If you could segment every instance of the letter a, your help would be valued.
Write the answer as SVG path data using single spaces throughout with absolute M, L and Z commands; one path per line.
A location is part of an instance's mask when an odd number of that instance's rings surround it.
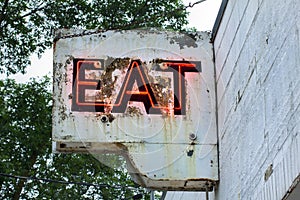
M 141 62 L 140 60 L 133 60 L 130 64 L 126 74 L 125 79 L 117 97 L 116 102 L 118 106 L 114 106 L 112 110 L 113 113 L 124 113 L 127 107 L 128 102 L 131 101 L 143 102 L 147 114 L 161 114 L 161 112 L 159 108 L 153 92 L 150 86 L 149 81 L 142 67 Z M 135 83 L 137 83 L 138 89 L 138 91 L 134 91 L 132 90 Z

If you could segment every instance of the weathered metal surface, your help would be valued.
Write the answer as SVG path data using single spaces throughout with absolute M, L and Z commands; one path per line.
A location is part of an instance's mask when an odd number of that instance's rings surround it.
M 135 181 L 148 188 L 175 190 L 206 190 L 207 183 L 211 187 L 214 182 L 218 180 L 217 144 L 215 110 L 215 85 L 212 47 L 209 41 L 209 33 L 204 32 L 190 35 L 152 30 L 111 31 L 103 32 L 91 32 L 76 30 L 61 30 L 57 35 L 54 52 L 54 89 L 53 132 L 54 150 L 58 152 L 98 152 L 102 153 L 113 152 L 126 156 L 128 167 Z

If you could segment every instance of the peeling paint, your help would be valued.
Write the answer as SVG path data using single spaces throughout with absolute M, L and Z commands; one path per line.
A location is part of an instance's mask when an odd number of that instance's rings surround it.
M 176 36 L 178 37 L 172 37 L 170 41 L 170 44 L 174 44 L 175 43 L 179 45 L 180 47 L 180 49 L 184 49 L 185 47 L 188 48 L 192 47 L 196 48 L 198 46 L 196 42 L 197 41 L 189 37 L 183 36 L 178 36 L 180 37 Z

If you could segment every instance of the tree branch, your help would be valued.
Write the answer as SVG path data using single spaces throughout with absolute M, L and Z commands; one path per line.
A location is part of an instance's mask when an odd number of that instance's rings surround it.
M 37 12 L 43 9 L 47 6 L 47 4 L 43 5 L 45 3 L 43 2 L 36 7 L 36 8 L 25 14 L 16 19 L 17 20 L 24 18 L 36 13 Z
M 160 17 L 167 17 L 165 16 L 170 15 L 177 12 L 186 10 L 188 8 L 193 8 L 194 6 L 203 2 L 207 0 L 200 0 L 198 1 L 197 1 L 193 3 L 190 2 L 189 5 L 185 6 L 183 7 L 185 8 L 179 8 L 175 9 L 172 11 L 168 13 L 164 12 L 163 14 L 158 13 L 151 16 L 150 21 Z M 122 27 L 123 26 L 119 27 L 111 27 L 114 29 L 130 28 L 135 25 L 140 25 L 138 24 L 143 23 L 143 20 L 136 20 L 134 16 L 134 19 L 129 22 L 130 23 L 126 25 Z M 147 3 L 147 1 L 144 2 Z
M 191 8 L 198 4 L 202 3 L 203 2 L 207 0 L 200 0 L 198 1 L 193 3 L 192 5 L 191 1 L 188 6 L 185 6 L 185 8 Z
M 129 23 L 130 24 L 135 24 L 137 20 L 136 19 L 137 15 L 140 14 L 140 16 L 144 15 L 146 12 L 145 8 L 147 8 L 147 1 L 149 0 L 146 0 L 141 7 L 140 5 L 139 8 L 143 9 L 143 12 L 142 13 L 138 13 L 139 11 L 139 9 L 136 9 L 136 13 L 135 11 L 133 18 Z
M 28 180 L 20 179 L 15 188 L 15 191 L 13 195 L 13 200 L 19 200 L 20 198 L 21 193 L 24 186 L 25 186 L 25 182 Z M 38 156 L 35 152 L 31 157 L 29 161 L 30 161 L 30 165 L 28 169 L 26 169 L 24 174 L 22 175 L 26 176 L 29 176 L 30 171 L 33 167 L 33 166 L 35 163 L 37 159 Z
M 0 38 L 4 37 L 3 36 L 2 32 L 4 31 L 8 24 L 7 19 L 5 22 L 4 18 L 6 14 L 5 11 L 6 7 L 7 8 L 9 0 L 6 0 L 4 5 L 2 9 L 2 11 L 0 17 Z M 43 2 L 39 4 L 36 8 L 25 14 L 16 18 L 16 19 L 11 20 L 13 21 L 17 21 L 33 14 L 34 14 L 39 11 L 43 9 L 47 6 L 47 4 L 43 5 L 45 3 Z M 4 24 L 2 26 L 2 23 L 4 20 Z

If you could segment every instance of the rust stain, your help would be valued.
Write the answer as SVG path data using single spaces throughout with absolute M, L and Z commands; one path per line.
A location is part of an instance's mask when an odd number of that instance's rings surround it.
M 189 48 L 192 47 L 197 48 L 198 46 L 195 39 L 192 38 L 188 36 L 184 35 L 180 36 L 179 38 L 179 36 L 175 36 L 171 38 L 170 39 L 170 44 L 175 44 L 175 43 L 179 45 L 180 49 L 184 49 L 185 47 Z
M 96 92 L 94 97 L 85 96 L 88 101 L 89 97 L 98 102 L 104 102 L 111 103 L 113 98 L 114 92 L 116 88 L 116 83 L 119 77 L 117 76 L 113 76 L 113 72 L 117 70 L 124 74 L 129 64 L 130 60 L 131 59 L 127 57 L 125 58 L 115 58 L 109 57 L 105 62 L 104 70 L 99 77 L 94 72 L 90 73 L 91 79 L 99 80 L 101 83 L 100 89 Z M 111 108 L 107 108 L 106 113 L 109 113 L 111 110 Z M 95 63 L 96 67 L 100 63 Z
M 132 106 L 128 106 L 125 112 L 126 117 L 127 116 L 131 116 L 131 117 L 135 116 L 139 116 L 143 115 L 141 109 L 138 107 Z

